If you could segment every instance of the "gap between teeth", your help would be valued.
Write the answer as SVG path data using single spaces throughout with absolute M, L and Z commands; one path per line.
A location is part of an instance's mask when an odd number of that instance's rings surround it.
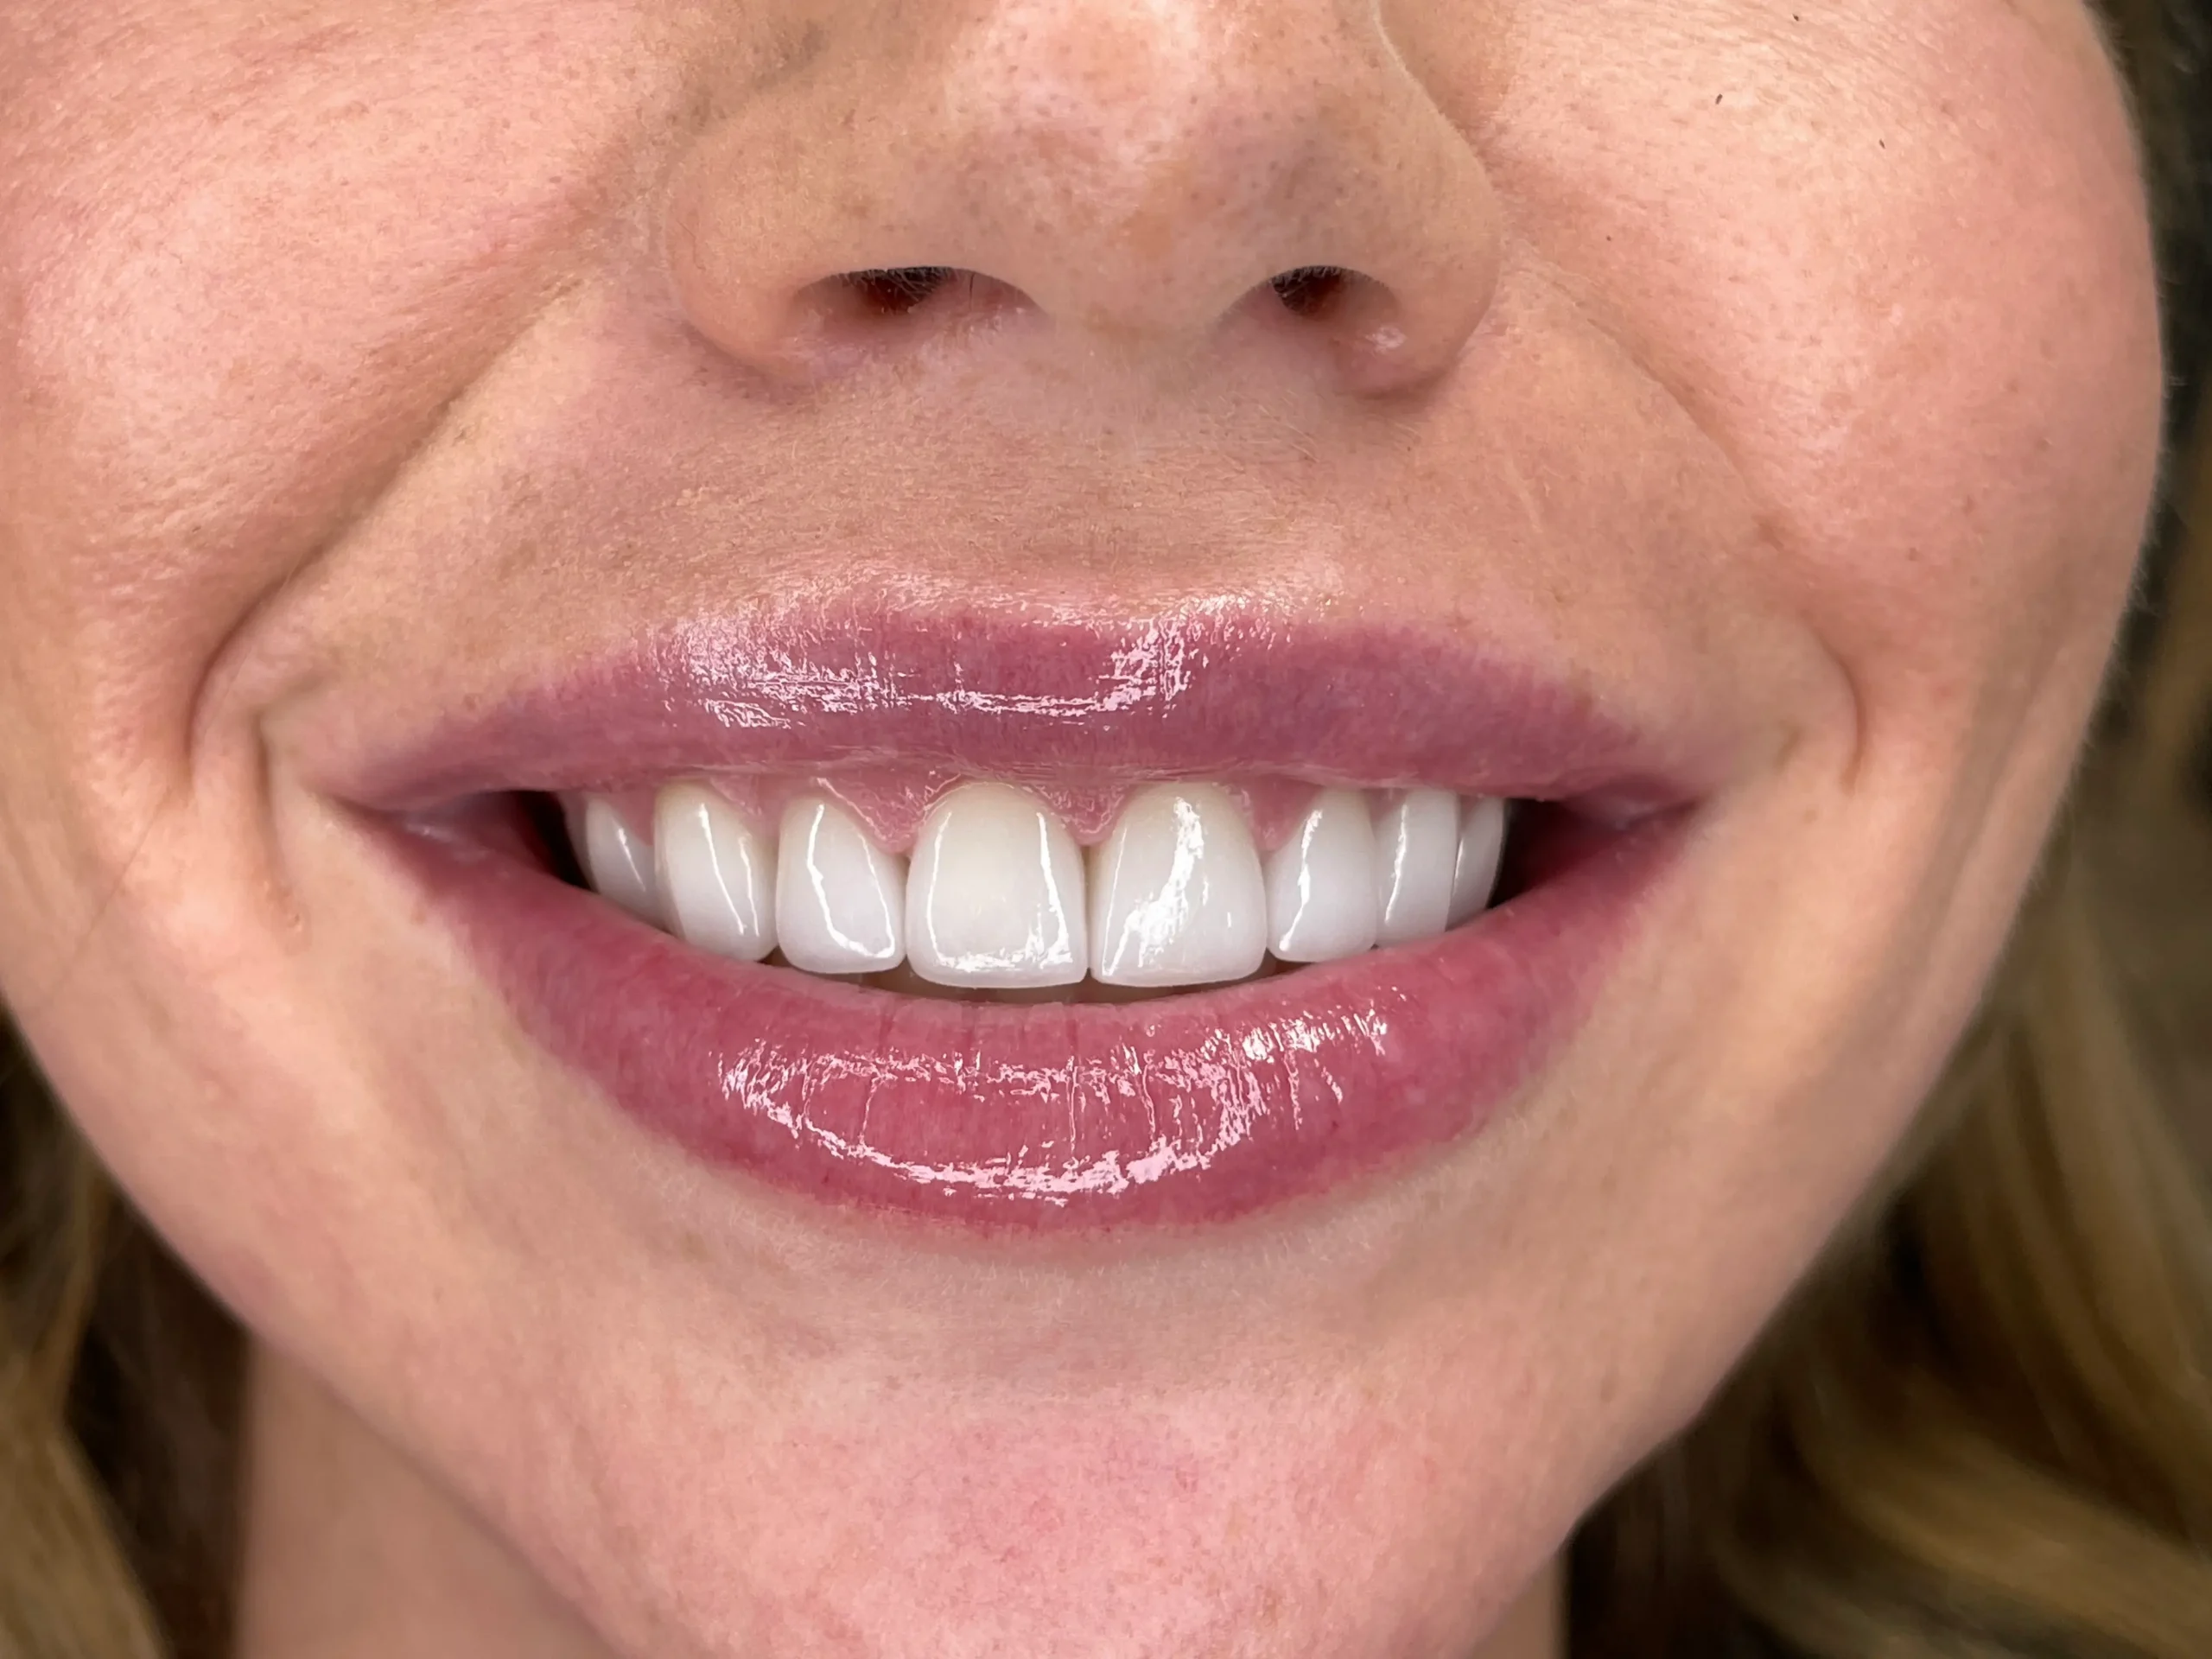
M 1084 850 L 1052 811 L 1020 787 L 982 780 L 957 785 L 930 807 L 908 857 L 879 847 L 853 813 L 824 795 L 792 799 L 772 837 L 708 785 L 679 781 L 658 791 L 650 830 L 628 823 L 607 796 L 563 797 L 575 847 L 593 889 L 632 913 L 718 956 L 756 962 L 777 951 L 790 966 L 825 976 L 868 974 L 901 967 L 929 983 L 963 989 L 1031 989 L 1071 986 L 1087 977 L 1110 986 L 1161 988 L 1236 981 L 1259 971 L 1269 955 L 1284 963 L 1321 963 L 1440 934 L 1485 908 L 1495 883 L 1506 817 L 1503 800 L 1433 791 L 1321 791 L 1279 848 L 1262 855 L 1230 794 L 1211 784 L 1160 783 L 1134 793 L 1101 844 Z

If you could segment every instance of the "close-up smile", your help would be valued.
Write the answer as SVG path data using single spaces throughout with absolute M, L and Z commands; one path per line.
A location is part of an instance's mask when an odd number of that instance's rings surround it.
M 664 645 L 441 727 L 428 741 L 355 756 L 339 794 L 365 806 L 536 1039 L 640 1122 L 701 1158 L 809 1194 L 1004 1228 L 1218 1219 L 1338 1185 L 1477 1129 L 1509 1103 L 1574 1027 L 1694 816 L 1694 775 L 1658 759 L 1696 751 L 1637 737 L 1532 677 L 1502 674 L 1463 645 L 1408 631 L 1256 625 L 1217 609 L 1203 616 L 1121 626 L 1006 621 L 980 613 L 688 630 Z M 1301 686 L 1331 687 L 1325 719 Z
M 2170 673 L 2212 635 L 2182 447 L 2212 340 L 2160 300 L 2212 290 L 2193 242 L 2212 0 L 0 0 L 0 1656 L 258 1659 L 1835 1659 L 2212 1653 L 2212 1628 L 2152 1610 L 2212 1598 L 2212 1225 L 2160 1116 L 2188 1071 L 2131 987 L 2202 914 L 2154 845 L 2199 808 L 2206 685 Z

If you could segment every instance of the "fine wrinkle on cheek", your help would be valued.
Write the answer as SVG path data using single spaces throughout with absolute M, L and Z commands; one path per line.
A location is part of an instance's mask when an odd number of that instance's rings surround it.
M 1544 40 L 1563 67 L 1573 41 L 1586 105 L 1605 119 L 1563 125 L 1549 78 L 1529 73 L 1516 86 L 1530 106 L 1500 128 L 1502 189 L 1597 325 L 1672 395 L 1741 478 L 1767 529 L 1773 593 L 1810 620 L 1851 688 L 1859 732 L 1847 782 L 1864 779 L 1866 753 L 1902 733 L 1961 744 L 1986 701 L 1976 674 L 2007 678 L 2022 660 L 2049 666 L 2099 648 L 2149 484 L 2141 469 L 2155 395 L 2142 194 L 2112 73 L 2076 3 L 1778 12 L 1747 35 L 1739 9 L 1688 3 L 1669 13 L 1679 73 L 1624 65 L 1605 34 L 1654 43 L 1624 20 L 1637 7 L 1597 0 Z M 1629 190 L 1599 198 L 1588 187 L 1599 179 L 1633 180 Z
M 14 944 L 0 958 L 0 1004 L 29 1032 L 42 1022 L 50 1007 L 67 1012 L 85 972 L 99 973 L 104 933 L 130 927 L 143 913 L 129 891 L 148 874 L 149 855 L 168 820 L 188 809 L 179 788 L 170 786 L 130 817 L 102 810 L 99 794 L 55 750 L 50 728 L 27 717 L 36 711 L 28 692 L 19 684 L 5 688 L 5 705 L 16 715 L 0 765 L 8 786 L 0 799 L 0 912 Z
M 179 59 L 144 40 L 85 68 L 107 92 L 76 99 L 15 146 L 36 158 L 0 202 L 0 238 L 23 315 L 11 353 L 26 393 L 3 438 L 30 481 L 21 511 L 36 521 L 68 637 L 58 644 L 92 670 L 85 713 L 91 746 L 130 753 L 170 777 L 191 768 L 200 741 L 252 716 L 230 702 L 228 659 L 251 652 L 262 623 L 442 434 L 471 389 L 524 341 L 561 289 L 624 161 L 620 138 L 625 41 L 522 12 L 443 17 L 402 49 L 365 31 L 314 29 Z M 97 145 L 71 142 L 85 108 L 111 112 Z

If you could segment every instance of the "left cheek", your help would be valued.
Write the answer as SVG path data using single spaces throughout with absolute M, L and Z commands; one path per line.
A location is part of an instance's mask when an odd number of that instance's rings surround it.
M 2113 76 L 2093 43 L 2016 8 L 1954 7 L 1954 39 L 1930 23 L 1897 100 L 1919 119 L 1878 123 L 1874 156 L 1909 148 L 1910 162 L 1871 166 L 1853 187 L 1852 235 L 1822 269 L 1778 276 L 1779 328 L 1764 342 L 1763 391 L 1797 418 L 1744 435 L 1745 466 L 1774 506 L 1775 584 L 1854 683 L 1868 754 L 1893 740 L 1942 746 L 1948 714 L 1953 742 L 2005 744 L 2002 729 L 2035 706 L 2070 728 L 2089 698 L 2126 588 L 2153 483 L 2162 391 L 2152 264 L 2139 175 Z M 1811 380 L 1790 385 L 1803 366 L 1790 346 L 1825 334 Z
M 1660 27 L 1639 0 L 1592 0 L 1560 27 L 1560 61 L 1522 66 L 1523 98 L 1577 102 L 1522 112 L 1532 150 L 1498 162 L 1548 255 L 1592 277 L 1594 320 L 1682 404 L 1742 478 L 1764 534 L 1747 582 L 1801 622 L 1851 679 L 1870 746 L 1892 729 L 1921 740 L 2046 677 L 2084 699 L 2122 596 L 2152 486 L 2160 389 L 2152 270 L 2139 173 L 2116 79 L 2075 0 L 1874 0 L 1863 7 L 1803 12 L 1685 0 Z M 1640 18 L 1658 67 L 1607 46 L 1605 26 Z
M 1866 304 L 1866 375 L 1827 446 L 1775 468 L 1789 505 L 1779 519 L 1777 581 L 1859 689 L 1866 746 L 1880 742 L 1885 727 L 1919 732 L 1939 708 L 1988 715 L 2049 695 L 2076 708 L 2089 696 L 2126 593 L 2151 498 L 2158 442 L 2159 360 L 2149 255 L 2140 222 L 2117 222 L 2107 207 L 2011 198 L 2000 176 L 1971 208 L 1922 217 L 1904 229 L 1921 261 L 1913 292 Z M 2111 177 L 2107 201 L 2128 201 L 2138 188 L 2132 174 Z M 1920 318 L 1910 331 L 1886 325 L 1906 307 Z

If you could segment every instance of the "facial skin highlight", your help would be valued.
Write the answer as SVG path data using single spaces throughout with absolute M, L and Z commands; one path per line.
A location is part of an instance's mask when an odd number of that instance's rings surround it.
M 2157 464 L 2160 363 L 2144 195 L 2118 80 L 2076 0 L 1888 0 L 1793 10 L 1735 0 L 803 3 L 33 0 L 0 13 L 0 995 L 119 1183 L 260 1344 L 248 1656 L 334 1630 L 342 1573 L 360 1610 L 446 1574 L 385 1650 L 644 1656 L 1368 1656 L 1547 1652 L 1547 1564 L 1606 1487 L 1695 1413 L 1903 1136 L 1999 950 L 2075 755 L 2125 596 Z M 690 1160 L 543 1051 L 345 797 L 335 756 L 396 746 L 680 623 L 862 604 L 1135 621 L 1238 606 L 1290 625 L 1390 624 L 1541 666 L 1613 721 L 1698 747 L 1700 799 L 1583 1022 L 1492 1128 L 1408 1167 L 1224 1224 L 1012 1242 L 795 1198 Z M 901 317 L 856 312 L 841 273 L 927 265 L 978 274 Z M 1307 326 L 1268 296 L 1270 277 L 1317 265 L 1357 274 L 1345 308 Z M 312 1469 L 341 1471 L 355 1532 L 288 1529 Z

